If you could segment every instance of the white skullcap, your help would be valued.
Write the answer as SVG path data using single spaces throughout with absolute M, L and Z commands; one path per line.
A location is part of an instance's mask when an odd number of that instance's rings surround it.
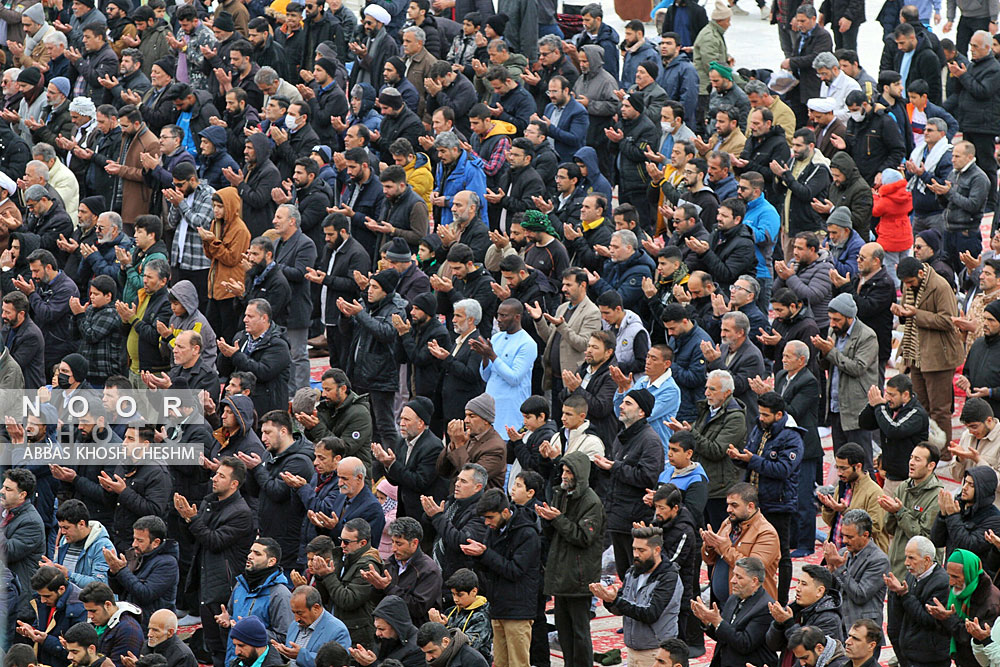
M 391 21 L 391 17 L 387 10 L 381 6 L 376 4 L 369 4 L 364 11 L 364 15 L 372 18 L 384 25 L 388 25 Z
M 96 116 L 96 108 L 92 100 L 87 97 L 80 96 L 73 98 L 69 107 L 69 111 L 75 113 L 94 119 Z

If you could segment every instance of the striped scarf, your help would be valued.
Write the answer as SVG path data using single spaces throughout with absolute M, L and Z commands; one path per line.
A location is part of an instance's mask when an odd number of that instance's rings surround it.
M 900 354 L 906 366 L 913 367 L 918 367 L 919 347 L 919 331 L 914 317 L 910 317 L 905 320 L 903 336 L 900 348 Z M 903 306 L 912 306 L 916 307 L 923 297 L 932 268 L 925 262 L 923 268 L 924 277 L 916 290 L 906 288 L 903 294 Z

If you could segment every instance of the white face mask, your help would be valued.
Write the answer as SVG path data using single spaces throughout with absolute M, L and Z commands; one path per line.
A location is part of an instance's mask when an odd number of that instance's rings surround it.
M 298 118 L 289 115 L 285 115 L 285 125 L 288 130 L 293 130 L 297 129 L 298 123 Z
M 671 123 L 669 123 L 661 121 L 660 125 L 663 132 L 667 133 L 671 133 L 674 129 Z
M 864 113 L 861 111 L 849 111 L 849 117 L 856 122 L 861 122 L 864 117 Z

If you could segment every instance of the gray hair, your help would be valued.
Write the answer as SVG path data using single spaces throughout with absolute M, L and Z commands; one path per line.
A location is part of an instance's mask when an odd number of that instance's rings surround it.
M 859 534 L 867 532 L 871 535 L 873 530 L 873 522 L 871 517 L 865 509 L 856 508 L 847 510 L 841 517 L 841 525 L 849 524 L 855 526 Z
M 269 66 L 262 66 L 254 76 L 254 81 L 258 86 L 262 84 L 269 86 L 277 82 L 280 78 L 275 69 Z
M 434 147 L 436 148 L 453 149 L 461 147 L 461 142 L 456 134 L 451 131 L 446 131 L 437 135 L 434 142 Z
M 770 94 L 769 88 L 764 82 L 755 79 L 747 82 L 744 91 L 747 95 L 754 94 L 765 96 Z
M 947 133 L 947 126 L 946 122 L 942 119 L 938 117 L 933 117 L 926 120 L 926 125 L 932 125 L 939 131 L 943 133 Z
M 364 480 L 367 476 L 367 470 L 364 463 L 360 458 L 354 457 L 348 457 L 340 462 L 342 463 L 353 464 L 350 470 L 352 475 L 359 476 Z
M 744 569 L 750 577 L 756 578 L 759 582 L 763 583 L 766 576 L 766 569 L 762 562 L 759 558 L 752 556 L 747 556 L 737 560 L 735 566 Z
M 707 374 L 706 381 L 713 379 L 718 379 L 721 383 L 723 390 L 730 393 L 734 392 L 735 388 L 734 380 L 732 376 L 728 371 L 722 370 L 712 370 Z
M 629 246 L 635 251 L 640 247 L 635 233 L 630 230 L 624 229 L 616 231 L 612 234 L 612 238 L 617 237 L 622 244 Z
M 121 217 L 117 212 L 111 211 L 106 212 L 102 213 L 98 216 L 98 220 L 105 219 L 111 222 L 118 230 L 122 230 L 123 226 L 123 221 Z
M 742 274 L 736 279 L 739 281 L 743 281 L 749 284 L 752 293 L 756 296 L 760 294 L 760 285 L 756 278 L 748 274 Z
M 562 48 L 562 40 L 557 36 L 553 34 L 547 34 L 539 38 L 537 44 L 540 47 L 544 45 L 561 52 Z
M 817 70 L 821 68 L 825 68 L 830 69 L 839 68 L 839 62 L 836 56 L 830 52 L 823 52 L 816 55 L 813 60 L 812 65 L 813 69 Z
M 453 304 L 453 312 L 458 309 L 462 309 L 467 317 L 471 318 L 476 326 L 479 324 L 482 318 L 482 306 L 476 299 L 463 299 Z
M 487 470 L 482 465 L 474 463 L 467 463 L 462 467 L 461 471 L 470 470 L 473 472 L 473 477 L 474 481 L 485 489 L 488 482 L 489 476 Z
M 932 561 L 936 559 L 936 548 L 932 541 L 927 537 L 920 534 L 909 539 L 906 545 L 907 547 L 913 545 L 921 557 L 930 557 Z
M 148 269 L 153 270 L 158 276 L 160 280 L 168 280 L 170 276 L 170 267 L 165 259 L 158 258 L 154 258 L 147 261 L 143 269 Z
M 296 205 L 285 203 L 287 204 L 281 204 L 278 208 L 287 210 L 289 215 L 293 220 L 296 226 L 299 227 L 301 226 L 301 214 L 299 210 Z
M 43 199 L 47 199 L 51 200 L 52 198 L 45 186 L 34 184 L 29 187 L 25 192 L 24 197 L 25 201 L 39 201 Z
M 291 593 L 291 597 L 303 596 L 305 604 L 310 609 L 318 605 L 322 605 L 322 599 L 318 590 L 312 586 L 306 585 L 302 585 L 295 588 Z
M 817 17 L 817 12 L 814 6 L 810 4 L 801 4 L 797 9 L 795 13 L 803 15 L 809 18 L 813 18 Z
M 57 155 L 55 149 L 51 144 L 44 142 L 38 142 L 32 148 L 32 155 L 37 156 L 46 162 L 52 160 L 56 159 Z
M 988 32 L 984 30 L 978 30 L 973 34 L 972 39 L 977 39 L 981 42 L 985 41 L 984 46 L 991 44 L 992 40 L 992 35 Z
M 725 313 L 722 318 L 723 322 L 727 321 L 731 322 L 746 335 L 748 335 L 750 328 L 749 319 L 745 313 L 738 311 Z
M 65 48 L 68 46 L 68 41 L 66 35 L 61 32 L 53 30 L 43 37 L 43 43 L 47 45 L 59 45 Z
M 402 30 L 403 35 L 408 33 L 414 35 L 417 41 L 421 43 L 426 43 L 426 33 L 421 27 L 417 26 L 410 26 Z
M 786 348 L 790 349 L 797 357 L 802 358 L 807 362 L 810 360 L 810 347 L 800 340 L 791 340 L 786 344 Z
M 26 165 L 26 172 L 28 168 L 33 169 L 36 174 L 40 178 L 47 184 L 49 181 L 49 168 L 45 163 L 39 160 L 31 160 Z

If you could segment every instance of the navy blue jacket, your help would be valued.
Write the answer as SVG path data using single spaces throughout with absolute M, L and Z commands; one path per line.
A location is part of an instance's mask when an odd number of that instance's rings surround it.
M 373 537 L 382 535 L 385 523 L 385 517 L 381 505 L 369 487 L 365 485 L 357 496 L 348 503 L 347 495 L 339 494 L 333 504 L 332 510 L 340 519 L 336 527 L 329 533 L 335 542 L 339 538 L 342 526 L 351 519 L 360 517 L 364 519 L 370 524 Z
M 523 85 L 518 84 L 514 89 L 501 96 L 494 93 L 491 97 L 491 105 L 501 104 L 504 109 L 496 119 L 514 124 L 519 134 L 523 133 L 531 117 L 536 111 L 536 105 L 533 97 Z
M 706 331 L 695 323 L 692 330 L 686 334 L 668 338 L 668 343 L 674 354 L 671 370 L 673 378 L 681 390 L 681 402 L 676 419 L 693 423 L 698 417 L 697 403 L 703 396 L 707 373 L 706 363 L 700 347 L 701 342 L 712 340 Z
M 675 58 L 662 68 L 655 82 L 664 89 L 669 99 L 678 101 L 683 106 L 685 124 L 693 130 L 696 118 L 699 84 L 697 72 L 686 53 L 679 53 Z
M 637 313 L 646 299 L 642 289 L 642 278 L 647 277 L 652 277 L 656 268 L 652 258 L 640 248 L 629 258 L 622 262 L 615 262 L 611 259 L 607 260 L 601 277 L 592 287 L 595 297 L 608 290 L 618 291 L 621 295 L 624 308 Z
M 36 653 L 39 663 L 53 667 L 68 667 L 69 663 L 67 652 L 60 642 L 60 637 L 71 627 L 77 623 L 87 621 L 87 614 L 82 603 L 79 599 L 80 588 L 69 582 L 65 591 L 56 602 L 54 615 L 49 623 L 51 608 L 41 600 L 36 591 L 33 595 L 30 604 L 36 615 L 32 622 L 32 627 L 48 634 L 46 639 L 36 647 Z
M 132 549 L 126 554 L 130 565 L 109 576 L 111 585 L 121 599 L 136 605 L 143 609 L 142 626 L 146 627 L 151 613 L 159 609 L 174 609 L 179 577 L 179 548 L 176 540 L 168 539 L 147 555 L 137 556 Z
M 596 37 L 592 36 L 585 30 L 575 36 L 572 41 L 580 52 L 585 45 L 592 44 L 600 46 L 604 51 L 604 67 L 617 81 L 619 77 L 619 63 L 620 59 L 618 46 L 621 40 L 617 32 L 606 23 L 602 23 Z
M 558 122 L 549 126 L 549 135 L 553 140 L 555 150 L 559 157 L 560 162 L 572 162 L 574 154 L 585 145 L 585 141 L 589 127 L 589 116 L 586 109 L 576 100 L 571 98 L 564 107 Z M 552 118 L 556 108 L 553 103 L 548 103 L 544 110 L 544 116 L 550 119 Z M 588 176 L 591 171 L 588 167 Z
M 771 426 L 771 436 L 760 450 L 763 431 L 759 421 L 754 426 L 747 441 L 746 449 L 754 454 L 748 462 L 733 460 L 738 466 L 746 468 L 746 482 L 754 475 L 758 475 L 758 490 L 761 510 L 766 513 L 771 512 L 796 512 L 798 500 L 797 490 L 800 466 L 803 454 L 802 430 L 790 415 L 785 415 Z
M 339 502 L 340 493 L 336 473 L 332 473 L 321 479 L 318 474 L 314 472 L 309 482 L 296 490 L 300 503 L 306 511 L 311 510 L 324 513 L 328 515 Z M 306 553 L 305 549 L 309 542 L 318 535 L 317 527 L 311 521 L 305 520 L 302 525 L 298 551 L 300 562 L 305 562 Z

